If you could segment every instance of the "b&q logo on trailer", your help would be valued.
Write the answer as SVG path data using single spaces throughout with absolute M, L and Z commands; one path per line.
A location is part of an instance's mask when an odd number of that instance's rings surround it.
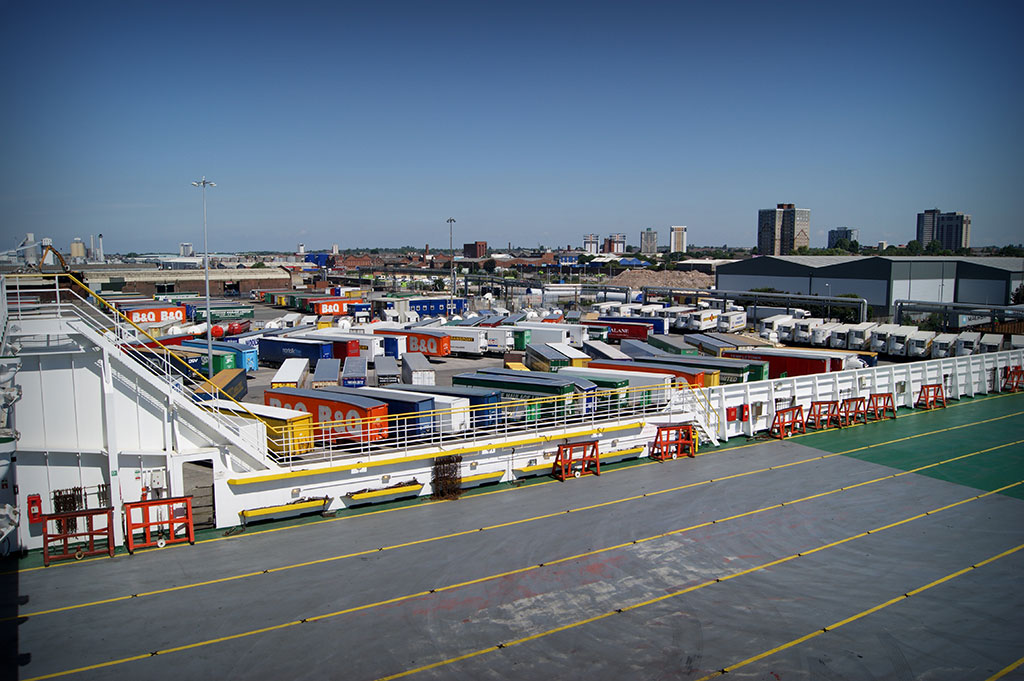
M 438 344 L 436 338 L 408 336 L 408 349 L 412 352 L 419 352 L 426 354 L 434 355 L 438 354 Z
M 172 308 L 161 308 L 132 310 L 128 311 L 128 317 L 134 323 L 151 323 L 173 321 L 185 322 L 185 309 L 180 307 L 174 307 Z

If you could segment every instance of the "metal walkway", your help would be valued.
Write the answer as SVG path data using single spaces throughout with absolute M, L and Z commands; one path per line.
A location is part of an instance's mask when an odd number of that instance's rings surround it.
M 298 678 L 702 679 L 726 669 L 739 678 L 989 679 L 1024 656 L 1024 597 L 1018 588 L 1024 557 L 1024 396 L 1004 395 L 963 401 L 941 411 L 901 413 L 900 419 L 777 441 L 731 446 L 687 459 L 622 468 L 598 476 L 476 495 L 453 502 L 414 505 L 167 549 L 16 573 L 22 623 L 17 625 L 21 678 L 271 679 Z M 1022 678 L 1019 669 L 1001 678 Z

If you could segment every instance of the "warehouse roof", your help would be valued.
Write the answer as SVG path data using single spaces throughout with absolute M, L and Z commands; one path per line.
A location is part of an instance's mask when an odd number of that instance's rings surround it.
M 971 257 L 949 256 L 832 256 L 798 255 L 788 255 L 786 256 L 759 256 L 756 260 L 775 260 L 813 268 L 826 267 L 860 261 L 868 261 L 874 259 L 896 262 L 961 262 L 1015 272 L 1024 271 L 1024 258 L 1004 257 Z

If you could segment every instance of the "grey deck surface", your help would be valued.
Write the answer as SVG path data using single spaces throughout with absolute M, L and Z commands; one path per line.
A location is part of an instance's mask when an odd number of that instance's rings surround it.
M 790 441 L 717 452 L 702 457 L 636 467 L 563 483 L 540 485 L 172 549 L 21 573 L 22 614 L 253 572 L 256 576 L 28 618 L 18 626 L 23 679 L 225 637 L 491 576 L 606 547 L 628 544 L 585 557 L 271 631 L 77 673 L 65 678 L 216 679 L 375 679 L 568 625 L 837 540 L 978 494 L 972 488 L 913 474 L 634 545 L 633 541 L 893 473 L 894 469 L 842 456 L 568 513 L 582 507 L 826 454 Z M 751 657 L 1024 543 L 1024 501 L 996 494 L 779 565 L 522 643 L 416 674 L 408 678 L 515 679 L 693 679 Z M 985 679 L 1024 654 L 1024 598 L 1020 590 L 1023 550 L 845 626 L 730 673 L 728 679 Z M 370 553 L 266 574 L 261 571 L 361 551 Z M 381 551 L 375 549 L 464 531 L 468 534 Z M 554 516 L 483 531 L 470 530 L 550 514 Z

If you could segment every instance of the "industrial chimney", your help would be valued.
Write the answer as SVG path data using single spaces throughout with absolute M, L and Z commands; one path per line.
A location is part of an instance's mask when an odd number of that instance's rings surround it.
M 105 262 L 103 248 L 103 236 L 101 232 L 98 236 L 96 257 L 96 261 L 101 262 Z

